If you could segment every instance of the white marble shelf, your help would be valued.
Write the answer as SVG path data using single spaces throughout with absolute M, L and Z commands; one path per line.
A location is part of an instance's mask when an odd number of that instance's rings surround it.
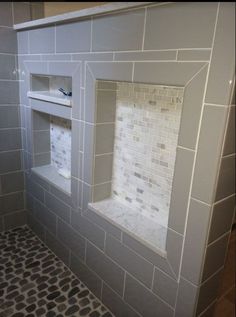
M 31 168 L 31 171 L 38 175 L 47 181 L 51 183 L 60 190 L 61 190 L 67 194 L 71 194 L 71 179 L 67 179 L 62 176 L 57 172 L 56 168 L 52 165 L 42 165 L 44 166 L 35 167 Z
M 58 15 L 35 20 L 14 25 L 14 30 L 20 30 L 33 28 L 58 23 L 76 21 L 98 15 L 118 11 L 125 10 L 130 8 L 141 7 L 152 4 L 157 4 L 154 2 L 113 2 L 115 3 L 110 3 L 103 5 L 98 6 L 84 9 L 76 11 Z
M 138 213 L 134 210 L 124 205 L 115 199 L 110 198 L 99 202 L 89 203 L 89 209 L 90 209 L 101 216 L 114 225 L 118 227 L 129 234 L 134 238 L 148 247 L 163 257 L 166 257 L 166 244 L 167 228 Z
M 50 91 L 28 91 L 27 96 L 34 99 L 46 101 L 70 107 L 72 106 L 72 97 L 67 96 L 63 96 L 65 95 Z

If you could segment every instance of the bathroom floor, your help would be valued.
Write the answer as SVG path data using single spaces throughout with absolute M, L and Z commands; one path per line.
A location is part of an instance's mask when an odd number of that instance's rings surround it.
M 26 225 L 6 232 L 0 233 L 0 317 L 25 317 L 41 316 L 52 317 L 76 316 L 99 317 L 111 317 L 113 316 L 108 310 L 88 289 L 37 237 Z

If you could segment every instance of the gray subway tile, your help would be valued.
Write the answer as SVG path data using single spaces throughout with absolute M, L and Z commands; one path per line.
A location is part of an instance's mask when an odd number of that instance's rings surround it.
M 67 248 L 58 241 L 55 236 L 54 236 L 49 232 L 46 229 L 45 242 L 45 243 L 59 258 L 61 260 L 67 265 L 69 264 L 69 249 Z
M 111 287 L 119 294 L 122 295 L 123 290 L 124 278 L 124 271 L 117 265 L 112 261 L 102 252 L 98 250 L 98 249 L 88 242 L 87 244 L 86 255 L 86 264 L 95 272 Z
M 46 131 L 34 131 L 33 133 L 34 151 L 35 154 L 40 153 L 50 152 L 50 130 Z
M 178 286 L 178 282 L 162 272 L 161 270 L 155 269 L 154 276 L 153 288 L 153 292 L 171 306 L 174 307 L 177 293 Z
M 16 170 L 20 170 L 21 168 L 21 151 L 19 150 L 15 150 L 17 151 L 4 152 L 0 152 L 0 160 L 1 164 L 0 165 L 0 174 L 1 174 L 14 171 Z
M 194 78 L 185 88 L 183 102 L 183 108 L 181 116 L 181 122 L 179 132 L 178 144 L 184 147 L 188 148 L 195 149 L 197 138 L 202 107 L 203 107 L 203 98 L 206 76 L 208 67 L 206 65 Z
M 47 114 L 41 112 L 35 111 L 33 111 L 33 130 L 50 130 L 50 116 Z
M 135 280 L 130 275 L 126 274 L 125 292 L 124 296 L 124 300 L 140 313 L 143 316 L 151 316 L 149 317 L 160 316 L 167 317 L 174 316 L 174 310 L 168 305 L 163 302 L 157 297 L 149 290 Z
M 24 193 L 22 192 L 15 192 L 17 193 L 12 193 L 7 195 L 1 196 L 0 197 L 0 214 L 4 214 L 14 212 L 12 211 L 23 210 L 24 208 Z
M 106 183 L 93 186 L 93 202 L 95 202 L 103 200 L 109 197 L 110 197 L 111 193 L 111 189 L 112 183 L 110 182 Z
M 97 107 L 97 114 L 96 123 L 116 122 L 115 121 L 116 109 L 116 91 L 114 90 L 97 90 L 97 101 L 96 99 Z
M 12 3 L 10 2 L 1 2 L 0 5 L 0 21 L 1 26 L 5 26 L 12 27 L 13 23 L 12 14 Z
M 67 205 L 71 206 L 72 204 L 71 200 L 71 196 L 63 192 L 51 184 L 50 185 L 50 192 L 59 199 L 66 203 Z
M 50 186 L 48 182 L 39 175 L 37 174 L 33 171 L 31 171 L 31 180 L 39 185 L 44 188 L 44 189 L 49 191 Z
M 114 61 L 135 61 L 154 60 L 152 61 L 159 60 L 175 60 L 177 51 L 175 50 L 171 51 L 160 51 L 154 52 L 156 51 L 146 52 L 121 52 L 115 53 Z
M 174 177 L 173 179 L 171 200 L 170 205 L 169 222 L 168 226 L 174 230 L 180 233 L 184 232 L 185 221 L 187 210 L 189 193 L 192 173 L 193 164 L 194 156 L 194 152 L 185 149 L 177 148 L 175 167 Z M 181 186 L 178 185 L 181 183 Z
M 213 36 L 216 16 L 217 7 L 217 3 L 208 3 L 204 4 L 198 3 L 191 3 L 187 5 L 184 3 L 176 4 L 159 6 L 152 8 L 148 8 L 147 14 L 145 34 L 144 49 L 160 49 L 183 48 L 211 48 Z M 163 30 L 165 30 L 165 35 L 163 38 Z M 201 23 L 199 23 L 199 17 L 201 17 Z
M 121 238 L 121 230 L 109 222 L 105 219 L 100 216 L 93 211 L 89 209 L 87 211 L 82 214 L 87 217 L 91 220 L 91 221 L 95 223 L 105 230 L 106 232 L 120 240 Z
M 121 62 L 123 63 L 115 62 L 104 62 L 94 63 L 96 62 L 90 63 L 88 61 L 88 65 L 91 70 L 93 75 L 95 79 L 107 80 L 118 81 L 131 81 L 132 79 L 132 70 L 133 66 L 131 62 Z
M 71 108 L 69 107 L 62 107 L 56 104 L 50 102 L 40 101 L 42 100 L 31 99 L 31 105 L 32 109 L 56 116 L 61 117 L 67 119 L 71 119 Z
M 140 315 L 131 308 L 128 304 L 124 302 L 122 298 L 109 287 L 104 283 L 103 282 L 102 295 L 102 301 L 113 313 L 117 317 L 126 317 L 124 316 L 131 317 L 139 317 Z
M 82 259 L 84 259 L 85 253 L 85 241 L 83 237 L 77 233 L 74 229 L 59 218 L 58 221 L 57 232 L 57 236 L 61 242 L 71 250 L 77 256 Z
M 192 61 L 206 61 L 210 60 L 211 50 L 212 49 L 202 50 L 196 50 L 198 49 L 192 50 L 183 50 L 179 49 L 178 52 L 177 60 Z
M 24 189 L 24 175 L 22 171 L 17 171 L 19 172 L 14 172 L 6 174 L 1 175 L 0 178 L 0 194 L 7 194 L 13 192 L 23 191 Z
M 222 144 L 226 118 L 226 109 L 222 107 L 205 106 L 202 120 L 199 140 L 198 149 L 195 168 L 192 191 L 192 196 L 198 199 L 207 203 L 211 203 L 213 199 L 213 194 L 214 186 L 216 179 L 217 170 L 218 166 L 221 147 L 220 145 Z M 209 126 L 209 122 L 211 123 Z
M 227 249 L 227 245 L 229 240 L 229 234 L 226 234 L 221 238 L 209 245 L 208 246 L 206 250 L 205 260 L 204 265 L 202 277 L 202 281 L 204 281 L 212 275 L 224 265 L 225 258 Z
M 224 3 L 220 3 L 220 4 L 215 36 L 212 56 L 210 69 L 207 88 L 206 95 L 206 102 L 208 103 L 221 104 L 225 105 L 229 104 L 230 100 L 231 87 L 230 80 L 232 80 L 234 76 L 235 58 L 235 19 L 235 4 L 230 2 Z
M 73 210 L 72 211 L 72 216 L 71 220 L 72 226 L 78 233 L 85 237 L 93 243 L 100 249 L 104 249 L 105 232 L 85 217 L 82 216 L 80 212 Z
M 0 57 L 0 79 L 3 79 L 12 80 L 16 79 L 16 70 L 15 59 L 15 55 L 9 55 L 1 54 Z
M 179 283 L 177 299 L 176 304 L 175 316 L 178 317 L 186 317 L 195 316 L 195 308 L 197 300 L 198 292 L 198 288 L 194 285 L 186 280 L 182 278 L 180 278 L 180 282 Z
M 95 18 L 93 22 L 92 43 L 92 51 L 106 51 L 129 50 L 136 50 L 141 49 L 142 45 L 143 34 L 144 20 L 144 9 L 135 10 L 123 13 L 119 13 L 114 15 L 110 15 L 103 17 Z
M 109 153 L 113 152 L 114 142 L 115 124 L 98 124 L 100 125 L 96 125 L 96 140 L 95 153 L 98 154 Z
M 72 253 L 71 254 L 71 262 L 70 267 L 71 269 L 86 286 L 99 298 L 101 297 L 101 293 L 102 283 L 101 278 L 92 271 L 76 256 Z
M 19 127 L 20 124 L 19 119 L 19 107 L 17 106 L 0 106 L 0 128 L 12 128 Z
M 43 241 L 45 241 L 45 228 L 39 221 L 34 218 L 36 217 L 34 217 L 28 213 L 27 218 L 27 223 L 28 225 L 35 234 Z
M 48 229 L 51 233 L 55 235 L 56 233 L 56 215 L 51 212 L 39 201 L 35 199 L 34 202 L 34 206 L 35 218 Z
M 53 26 L 49 27 L 45 27 L 37 29 L 30 30 L 29 33 L 29 53 L 54 53 L 55 49 L 55 28 L 56 27 Z
M 85 111 L 84 115 L 85 117 L 85 121 L 88 122 L 95 123 L 96 119 L 95 117 L 96 111 L 95 86 L 95 82 L 92 74 L 89 68 L 87 66 L 86 69 L 86 79 L 85 86 L 86 84 L 85 97 Z
M 89 21 L 82 21 L 65 24 L 59 25 L 56 26 L 56 52 L 65 53 L 74 53 L 82 51 L 89 51 L 90 49 L 91 24 L 91 23 L 90 19 Z M 69 34 L 70 36 L 67 35 Z
M 49 73 L 50 75 L 61 76 L 72 76 L 73 74 L 76 70 L 76 68 L 80 66 L 80 63 L 76 62 L 67 61 L 63 62 L 64 61 L 60 62 L 59 61 L 55 62 L 51 61 L 48 63 Z M 74 100 L 75 93 L 74 91 L 73 98 Z
M 69 223 L 70 222 L 70 218 L 71 210 L 69 206 L 65 204 L 60 200 L 46 191 L 45 194 L 45 202 L 46 206 L 58 216 L 64 220 Z
M 190 203 L 188 221 L 185 241 L 184 248 L 182 264 L 182 270 L 181 275 L 189 281 L 196 285 L 199 284 L 201 271 L 201 265 L 203 260 L 206 244 L 208 229 L 210 219 L 211 211 L 211 207 L 198 201 L 192 199 Z
M 229 119 L 227 125 L 227 130 L 225 138 L 224 149 L 223 153 L 224 157 L 226 155 L 232 154 L 236 152 L 236 145 L 235 126 L 235 106 L 232 106 L 230 110 Z
M 11 213 L 5 216 L 4 215 L 4 220 L 5 230 L 9 230 L 17 227 L 25 225 L 27 222 L 26 212 L 24 209 L 23 211 L 19 211 Z
M 218 289 L 221 276 L 222 272 L 222 270 L 220 270 L 205 282 L 201 285 L 198 298 L 197 309 L 196 311 L 197 315 L 204 311 L 212 302 L 216 300 L 218 293 Z
M 71 61 L 71 55 L 69 54 L 45 54 L 47 55 L 42 54 L 41 57 L 42 60 L 45 61 Z
M 181 254 L 183 241 L 183 236 L 175 231 L 169 228 L 167 231 L 166 244 L 167 259 L 169 264 L 170 265 L 172 270 L 176 276 L 177 280 L 178 279 L 180 267 Z
M 113 53 L 94 53 L 90 52 L 92 53 L 84 53 L 72 54 L 72 60 L 87 61 L 109 61 L 113 60 Z
M 84 159 L 84 164 L 83 169 L 84 167 L 84 174 L 83 172 L 84 179 L 88 184 L 92 184 L 93 180 L 93 160 L 94 150 L 95 134 L 94 136 L 95 126 L 93 125 L 85 124 L 85 128 L 84 132 L 85 134 L 84 139 L 85 137 L 84 150 L 84 157 L 87 159 Z
M 37 154 L 34 155 L 34 167 L 45 165 L 46 165 L 50 164 L 51 160 L 51 153 L 49 152 L 45 153 Z
M 117 240 L 111 236 L 107 234 L 106 239 L 105 253 L 116 262 L 123 268 L 139 280 L 148 287 L 151 288 L 152 279 L 154 266 L 143 258 L 138 255 L 130 249 Z
M 1 98 L 0 103 L 3 104 L 15 104 L 19 103 L 19 82 L 17 81 L 0 81 L 0 94 Z
M 0 42 L 5 44 L 0 46 L 0 52 L 3 53 L 7 53 L 16 54 L 17 50 L 17 39 L 15 30 L 12 29 L 14 28 L 8 28 L 0 26 Z
M 234 213 L 235 203 L 235 196 L 232 196 L 228 198 L 215 204 L 214 203 L 211 222 L 211 225 L 209 233 L 208 243 L 212 242 L 231 229 L 232 221 Z M 221 220 L 224 219 L 224 221 Z
M 180 86 L 185 86 L 186 83 L 191 80 L 192 77 L 204 66 L 204 62 L 171 62 L 136 62 L 134 68 L 134 76 L 133 81 L 136 82 L 152 84 L 158 84 Z
M 152 263 L 170 276 L 174 278 L 176 278 L 176 277 L 171 268 L 165 257 L 160 256 L 159 254 L 150 249 L 146 246 L 130 236 L 125 233 L 123 233 L 123 243 L 150 262 Z
M 89 185 L 85 183 L 83 183 L 82 188 L 83 188 L 83 192 L 82 207 L 82 211 L 87 211 L 88 207 L 88 203 L 91 202 L 92 202 L 92 186 Z
M 44 189 L 39 185 L 30 179 L 30 177 L 26 177 L 25 182 L 26 180 L 26 190 L 33 196 L 42 202 L 44 202 Z
M 113 155 L 114 154 L 105 154 L 103 155 L 95 156 L 94 178 L 94 185 L 107 182 L 111 181 L 112 175 Z
M 17 31 L 17 36 L 18 50 L 18 54 L 26 54 L 30 53 L 28 51 L 28 31 L 19 31 L 18 33 Z
M 215 200 L 217 201 L 231 195 L 235 193 L 235 169 L 236 155 L 235 155 L 227 157 L 223 157 L 221 161 L 219 175 L 217 187 Z

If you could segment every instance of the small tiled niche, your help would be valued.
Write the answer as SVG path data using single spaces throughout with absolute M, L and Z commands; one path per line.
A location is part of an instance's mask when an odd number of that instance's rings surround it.
M 70 194 L 71 190 L 71 120 L 34 110 L 32 110 L 33 127 L 32 131 L 33 135 L 33 166 L 32 170 L 65 192 Z
M 45 75 L 31 74 L 31 89 L 28 93 L 28 97 L 34 98 L 36 99 L 43 100 L 60 104 L 65 106 L 72 107 L 72 96 L 66 96 L 58 89 L 62 88 L 67 93 L 72 92 L 72 77 L 62 76 Z
M 115 82 L 96 80 L 97 113 L 95 135 L 94 181 L 93 202 L 90 206 L 95 210 L 101 212 L 116 221 L 125 226 L 128 231 L 134 231 L 146 240 L 153 239 L 161 240 L 157 247 L 164 249 L 165 240 L 156 235 L 158 229 L 162 231 L 167 229 L 174 172 L 178 139 L 184 94 L 184 87 L 124 82 Z M 142 223 L 141 228 L 137 222 Z

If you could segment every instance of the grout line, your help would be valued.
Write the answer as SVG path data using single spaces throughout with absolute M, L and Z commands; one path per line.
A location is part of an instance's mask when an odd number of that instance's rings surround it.
M 145 7 L 144 22 L 143 30 L 142 45 L 141 51 L 145 50 L 144 49 L 145 35 L 146 31 L 146 27 L 147 13 L 147 7 Z
M 206 67 L 206 65 L 210 64 L 208 62 L 204 64 L 192 77 L 193 78 L 190 78 L 188 82 L 185 84 L 185 89 L 193 79 Z M 209 65 L 208 68 L 209 70 Z M 204 101 L 204 98 L 203 99 Z
M 230 237 L 231 230 L 231 226 L 229 230 L 229 231 L 226 232 L 221 235 L 213 241 L 207 244 L 206 248 L 208 248 L 208 247 L 213 245 L 223 238 L 227 236 L 228 234 Z

